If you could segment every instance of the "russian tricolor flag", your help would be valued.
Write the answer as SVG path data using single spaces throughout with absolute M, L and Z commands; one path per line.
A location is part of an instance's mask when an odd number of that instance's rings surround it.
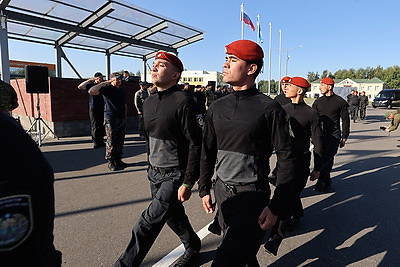
M 255 31 L 255 27 L 250 18 L 244 10 L 242 8 L 241 12 L 242 10 L 241 15 L 241 21 L 245 22 L 244 23 L 249 25 L 253 31 Z

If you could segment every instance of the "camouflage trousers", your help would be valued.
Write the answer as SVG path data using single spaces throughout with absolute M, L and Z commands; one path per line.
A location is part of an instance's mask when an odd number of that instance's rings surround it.
M 122 119 L 104 119 L 104 123 L 106 134 L 106 149 L 105 160 L 119 160 L 122 158 L 124 141 L 125 136 L 126 132 L 126 118 Z

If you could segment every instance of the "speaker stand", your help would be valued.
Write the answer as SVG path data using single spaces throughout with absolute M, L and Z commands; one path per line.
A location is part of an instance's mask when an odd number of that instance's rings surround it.
M 45 123 L 41 117 L 40 108 L 40 95 L 41 94 L 37 93 L 37 116 L 32 123 L 26 132 L 32 135 L 32 130 L 34 125 L 35 126 L 36 124 L 37 134 L 37 143 L 39 147 L 41 146 L 42 142 L 48 134 L 50 131 L 55 137 L 55 138 L 59 139 L 55 134 L 53 130 Z M 42 136 L 41 128 L 41 124 L 43 124 L 47 129 L 48 130 L 44 136 Z

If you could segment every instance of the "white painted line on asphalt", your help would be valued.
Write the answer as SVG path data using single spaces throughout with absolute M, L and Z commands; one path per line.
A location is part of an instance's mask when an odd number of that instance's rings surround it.
M 175 261 L 183 254 L 185 250 L 183 244 L 182 244 L 176 248 L 168 254 L 155 264 L 154 263 L 153 267 L 167 267 L 169 266 Z M 197 232 L 197 234 L 201 240 L 207 236 L 210 232 L 208 230 L 209 225 L 213 222 L 211 222 L 208 224 L 203 228 Z

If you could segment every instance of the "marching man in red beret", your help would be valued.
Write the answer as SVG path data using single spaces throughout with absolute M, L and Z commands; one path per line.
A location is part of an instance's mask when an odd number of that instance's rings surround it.
M 328 77 L 322 79 L 320 83 L 320 90 L 323 96 L 315 100 L 313 106 L 320 114 L 321 118 L 323 145 L 323 153 L 322 164 L 319 177 L 314 190 L 318 192 L 327 192 L 329 189 L 332 183 L 330 175 L 334 162 L 334 157 L 336 154 L 339 147 L 343 147 L 349 135 L 350 129 L 349 105 L 345 100 L 333 92 L 334 84 L 334 80 Z
M 288 79 L 288 85 L 285 90 L 285 95 L 291 102 L 287 104 L 283 105 L 283 107 L 289 117 L 291 132 L 291 137 L 293 144 L 293 152 L 296 158 L 295 167 L 295 181 L 294 186 L 296 194 L 291 211 L 288 217 L 279 217 L 279 219 L 272 229 L 268 240 L 264 246 L 267 252 L 276 255 L 280 244 L 288 227 L 296 225 L 304 214 L 303 208 L 300 195 L 306 184 L 310 173 L 310 163 L 311 159 L 310 144 L 310 138 L 314 148 L 315 155 L 314 160 L 314 169 L 311 175 L 313 179 L 318 177 L 321 166 L 322 148 L 322 135 L 320 125 L 320 120 L 318 112 L 309 106 L 304 101 L 304 96 L 310 86 L 309 82 L 305 79 L 301 77 L 293 77 Z
M 132 230 L 132 238 L 126 249 L 114 265 L 116 267 L 135 267 L 140 265 L 166 223 L 179 237 L 186 251 L 174 265 L 179 267 L 192 266 L 198 257 L 201 246 L 201 241 L 192 227 L 186 214 L 182 203 L 189 199 L 191 195 L 191 189 L 198 179 L 199 173 L 199 163 L 201 147 L 202 125 L 203 121 L 202 114 L 195 113 L 198 111 L 197 105 L 192 98 L 178 88 L 177 84 L 184 68 L 180 59 L 172 54 L 164 52 L 157 52 L 152 68 L 152 81 L 157 88 L 157 92 L 149 96 L 143 105 L 144 132 L 146 140 L 149 166 L 148 175 L 151 190 L 152 200 L 148 207 L 141 215 Z
M 285 110 L 275 101 L 258 91 L 255 85 L 255 80 L 263 65 L 264 52 L 258 44 L 248 40 L 238 40 L 226 46 L 226 58 L 223 67 L 223 81 L 232 85 L 234 91 L 229 95 L 214 101 L 207 111 L 205 121 L 200 169 L 199 192 L 205 212 L 211 214 L 215 209 L 210 192 L 212 184 L 211 180 L 215 170 L 217 178 L 214 189 L 215 196 L 219 211 L 219 222 L 223 232 L 223 239 L 215 255 L 212 266 L 259 266 L 256 256 L 266 230 L 275 224 L 278 215 L 283 215 L 290 210 L 290 204 L 293 194 L 294 161 Z M 272 200 L 270 200 L 271 192 L 268 181 L 269 168 L 268 163 L 274 147 L 279 163 L 279 168 L 277 174 L 277 186 Z

